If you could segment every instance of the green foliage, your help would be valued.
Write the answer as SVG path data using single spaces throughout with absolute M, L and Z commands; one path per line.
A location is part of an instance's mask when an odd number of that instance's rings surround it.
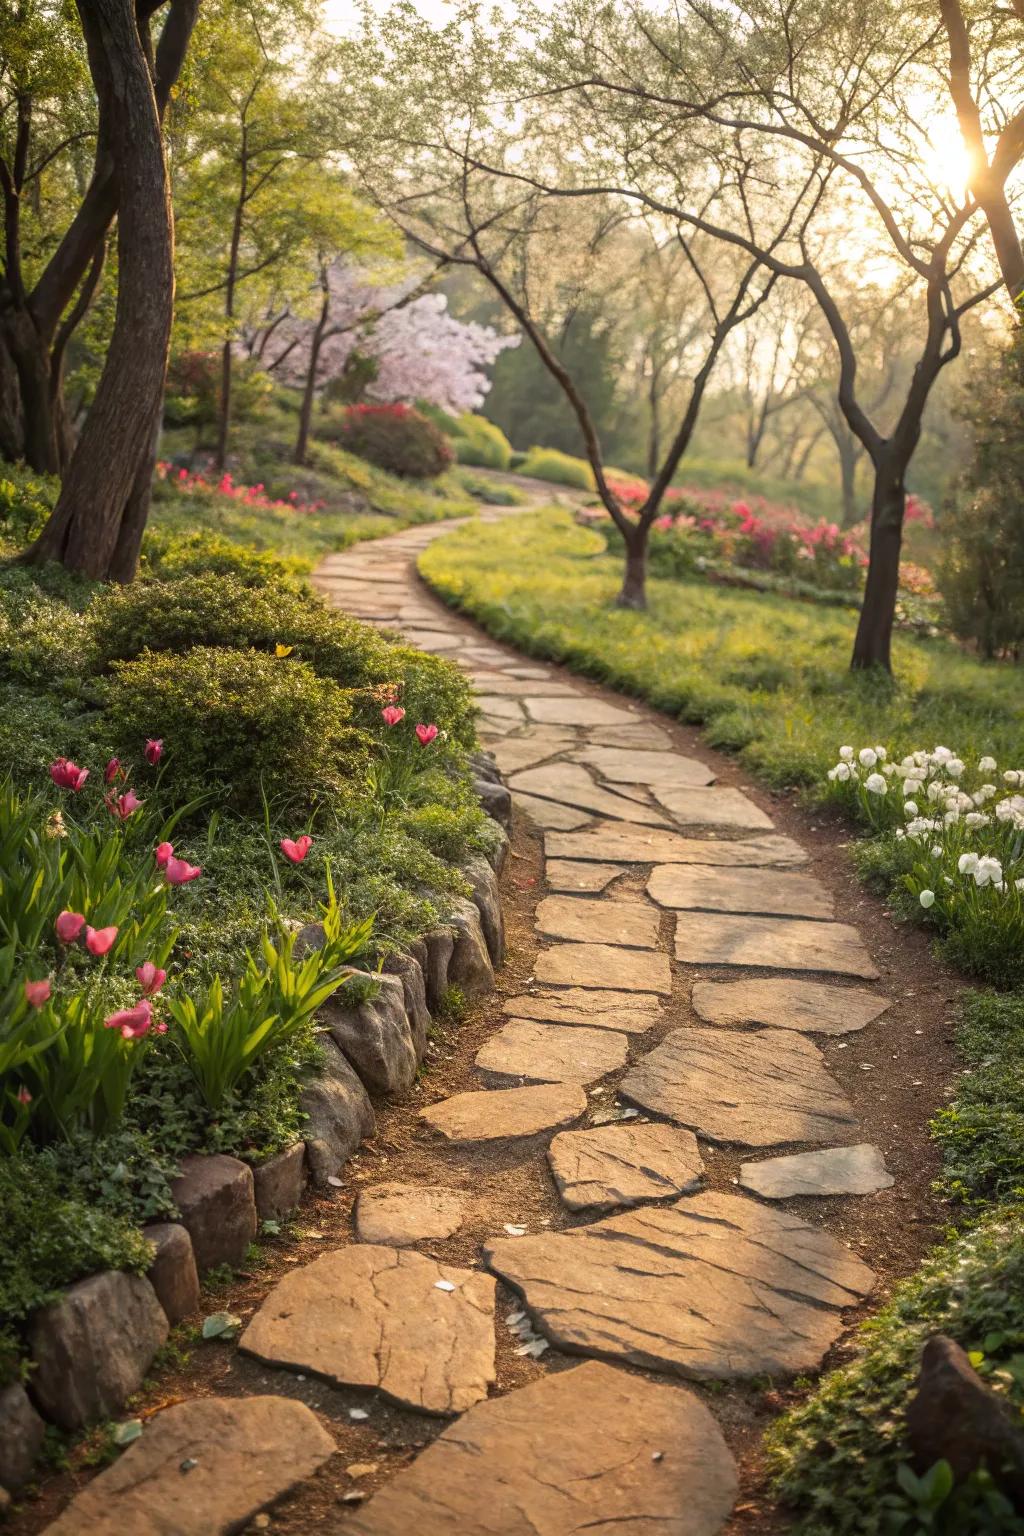
M 457 419 L 453 436 L 453 445 L 457 462 L 461 464 L 503 470 L 509 470 L 512 451 L 511 445 L 499 426 L 484 417 L 467 411 Z
M 568 455 L 578 453 L 581 443 L 579 426 L 556 380 L 539 358 L 535 348 L 524 340 L 520 346 L 502 352 L 494 365 L 492 387 L 487 397 L 487 413 L 513 443 L 540 444 Z M 616 314 L 609 304 L 584 298 L 582 305 L 575 294 L 569 302 L 570 317 L 553 325 L 548 332 L 561 362 L 576 379 L 584 381 L 588 407 L 603 436 L 616 416 L 616 393 L 623 375 L 615 331 Z
M 208 529 L 197 529 L 189 534 L 174 535 L 158 525 L 147 532 L 143 550 L 143 574 L 151 575 L 164 582 L 178 581 L 189 576 L 230 577 L 248 588 L 269 588 L 286 589 L 293 585 L 304 570 L 304 562 L 282 558 L 269 551 L 256 549 L 229 539 Z
M 0 539 L 19 547 L 31 542 L 41 532 L 56 499 L 59 484 L 52 478 L 39 476 L 20 467 L 5 464 L 0 481 Z
M 391 474 L 414 480 L 437 478 L 452 462 L 452 449 L 443 433 L 423 414 L 405 405 L 357 405 L 346 409 L 337 430 L 337 441 L 341 447 Z
M 525 476 L 593 492 L 595 485 L 593 470 L 587 461 L 552 448 L 532 446 L 521 463 L 517 465 L 517 472 Z
M 975 1211 L 998 1202 L 1024 1202 L 1024 996 L 973 992 L 964 998 L 957 1030 L 958 1053 L 968 1069 L 958 1080 L 953 1102 L 938 1111 L 931 1132 L 943 1150 L 943 1167 L 940 1184 L 943 1193 Z

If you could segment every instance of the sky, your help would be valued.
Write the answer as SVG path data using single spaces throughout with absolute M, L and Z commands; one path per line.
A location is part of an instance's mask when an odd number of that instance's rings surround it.
M 360 7 L 359 0 L 325 0 L 325 16 L 328 26 L 340 34 L 350 30 L 357 24 Z M 442 21 L 447 19 L 450 12 L 445 0 L 416 0 L 416 7 L 424 17 L 432 21 Z M 385 10 L 389 0 L 372 0 L 373 8 L 377 10 Z

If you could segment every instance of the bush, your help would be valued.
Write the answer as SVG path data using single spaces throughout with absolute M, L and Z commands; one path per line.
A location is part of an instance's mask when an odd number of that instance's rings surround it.
M 596 486 L 592 468 L 587 461 L 568 455 L 557 450 L 534 446 L 530 448 L 524 459 L 517 467 L 517 471 L 526 476 L 592 492 Z
M 938 1112 L 932 1123 L 932 1134 L 943 1150 L 943 1169 L 940 1186 L 945 1195 L 976 1210 L 1000 1201 L 1024 1202 L 1024 997 L 977 993 L 965 996 L 957 1031 L 958 1053 L 969 1069 L 958 1079 L 955 1100 Z
M 268 551 L 241 544 L 204 529 L 181 535 L 175 535 L 152 527 L 147 533 L 143 550 L 143 573 L 164 581 L 176 581 L 188 576 L 233 577 L 246 588 L 295 586 L 302 562 L 282 558 Z
M 404 478 L 429 479 L 439 476 L 453 462 L 453 452 L 448 440 L 438 428 L 418 411 L 406 405 L 355 405 L 345 411 L 337 438 L 339 445 L 381 469 Z
M 113 663 L 113 676 L 100 686 L 114 743 L 130 756 L 142 737 L 162 737 L 166 742 L 166 780 L 183 800 L 219 784 L 225 785 L 232 802 L 256 810 L 262 795 L 285 795 L 302 804 L 321 793 L 338 791 L 351 776 L 365 773 L 365 749 L 348 725 L 352 707 L 349 694 L 304 663 L 247 650 L 222 650 L 202 646 L 179 655 L 145 652 L 136 660 Z
M 172 356 L 168 369 L 165 420 L 170 427 L 193 425 L 201 431 L 215 422 L 218 414 L 221 383 L 222 355 L 219 351 L 189 351 Z M 232 412 L 236 422 L 253 419 L 268 402 L 275 389 L 271 377 L 254 361 L 236 359 L 233 364 L 232 383 Z
M 482 416 L 467 411 L 458 419 L 453 445 L 456 459 L 460 464 L 504 470 L 509 470 L 512 454 L 511 445 L 500 428 Z
M 25 545 L 38 536 L 48 518 L 57 497 L 59 484 L 55 478 L 37 476 L 32 472 L 6 464 L 0 482 L 0 536 L 18 546 Z

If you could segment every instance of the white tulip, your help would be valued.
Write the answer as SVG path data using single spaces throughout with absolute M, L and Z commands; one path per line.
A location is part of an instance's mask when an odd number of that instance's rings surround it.
M 934 858 L 941 858 L 944 850 L 940 845 L 934 845 L 930 850 L 931 856 Z
M 919 897 L 920 905 L 926 910 L 930 908 L 934 905 L 936 897 L 934 891 L 926 889 L 920 892 Z
M 968 852 L 961 855 L 958 861 L 958 870 L 961 874 L 972 873 L 977 869 L 979 861 L 979 856 L 975 853 Z
M 848 763 L 853 761 L 854 753 L 854 749 L 850 746 L 841 746 L 839 750 L 839 756 L 840 760 Z
M 910 816 L 917 816 L 919 808 L 916 802 L 912 800 L 905 801 L 904 808 L 905 815 Z
M 867 791 L 873 794 L 880 795 L 884 795 L 887 790 L 887 786 L 886 781 L 882 774 L 876 773 L 871 773 L 864 782 L 864 786 Z
M 995 772 L 997 768 L 997 762 L 992 756 L 983 756 L 978 762 L 978 770 L 981 774 Z

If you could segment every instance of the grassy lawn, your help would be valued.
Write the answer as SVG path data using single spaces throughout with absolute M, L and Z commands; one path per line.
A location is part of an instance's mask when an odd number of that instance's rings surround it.
M 476 617 L 496 636 L 637 695 L 680 719 L 704 725 L 710 744 L 738 752 L 745 764 L 773 785 L 822 785 L 841 743 L 887 742 L 898 754 L 943 743 L 962 756 L 993 754 L 1002 765 L 1024 763 L 1024 678 L 1018 668 L 980 662 L 947 640 L 899 636 L 895 644 L 895 683 L 847 670 L 855 619 L 845 610 L 712 585 L 705 580 L 651 580 L 647 614 L 630 613 L 611 606 L 621 577 L 621 560 L 606 553 L 603 535 L 574 526 L 568 513 L 554 511 L 514 518 L 486 528 L 466 528 L 434 544 L 421 558 L 421 571 L 446 599 Z

